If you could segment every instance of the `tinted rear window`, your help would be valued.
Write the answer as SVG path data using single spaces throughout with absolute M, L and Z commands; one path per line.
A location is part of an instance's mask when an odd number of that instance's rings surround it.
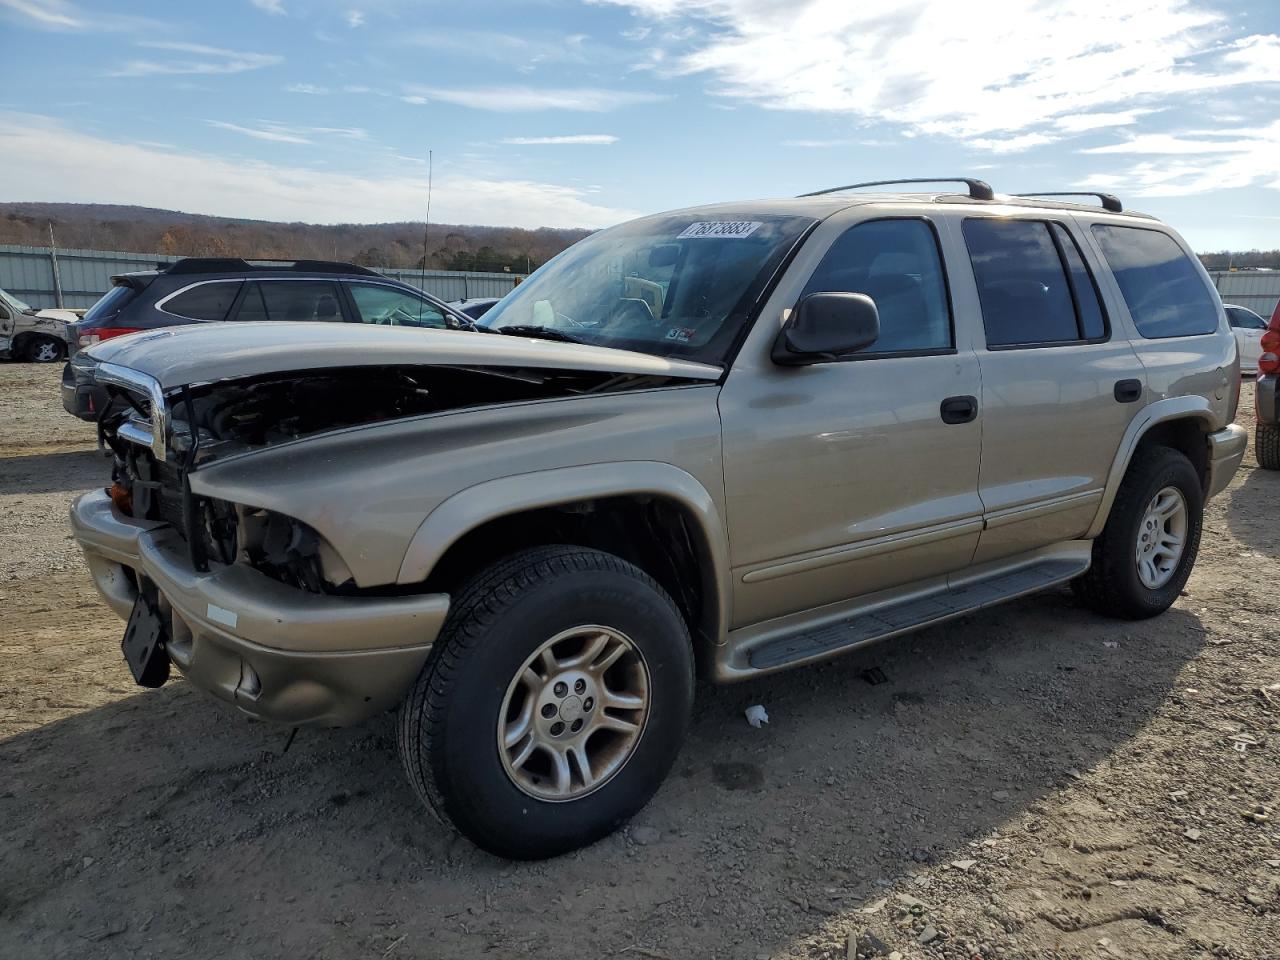
M 162 309 L 166 312 L 180 316 L 198 320 L 217 321 L 225 319 L 240 289 L 241 281 L 213 281 L 199 284 L 173 297 L 165 302 Z
M 114 286 L 101 298 L 87 310 L 81 322 L 91 325 L 100 322 L 115 316 L 123 307 L 134 299 L 136 292 L 132 287 L 122 284 Z
M 1218 326 L 1217 304 L 1196 267 L 1171 236 L 1154 230 L 1097 224 L 1092 227 L 1140 334 L 1147 338 L 1168 338 L 1212 333 Z

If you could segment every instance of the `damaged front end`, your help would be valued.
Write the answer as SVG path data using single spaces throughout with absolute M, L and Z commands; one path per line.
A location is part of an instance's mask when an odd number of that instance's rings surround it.
M 669 377 L 597 371 L 461 367 L 360 367 L 286 372 L 221 382 L 188 385 L 166 392 L 151 376 L 105 362 L 94 373 L 110 397 L 98 420 L 100 443 L 113 453 L 112 483 L 107 492 L 118 511 L 127 517 L 165 523 L 183 540 L 192 570 L 206 573 L 212 565 L 244 564 L 281 583 L 310 593 L 349 595 L 361 592 L 344 560 L 316 530 L 300 520 L 252 504 L 234 503 L 192 493 L 191 474 L 211 463 L 335 431 L 470 408 L 664 385 Z

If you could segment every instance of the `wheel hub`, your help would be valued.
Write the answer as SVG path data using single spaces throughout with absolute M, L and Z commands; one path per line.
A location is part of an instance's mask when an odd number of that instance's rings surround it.
M 1170 486 L 1163 488 L 1152 498 L 1139 525 L 1136 547 L 1137 572 L 1142 583 L 1149 589 L 1159 589 L 1168 583 L 1177 571 L 1185 549 L 1189 513 L 1185 498 L 1178 488 Z
M 633 753 L 647 721 L 649 702 L 649 672 L 637 647 L 622 633 L 606 627 L 584 626 L 565 631 L 545 642 L 531 655 L 509 685 L 498 724 L 499 751 L 506 771 L 519 789 L 538 799 L 559 801 L 575 799 L 601 787 L 618 772 Z

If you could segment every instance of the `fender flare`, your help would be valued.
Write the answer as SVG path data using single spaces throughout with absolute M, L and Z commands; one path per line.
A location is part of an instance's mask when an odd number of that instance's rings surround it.
M 1195 418 L 1202 421 L 1205 433 L 1214 431 L 1217 419 L 1207 399 L 1197 395 L 1188 395 L 1157 400 L 1147 405 L 1131 421 L 1122 439 L 1110 469 L 1097 515 L 1084 538 L 1093 540 L 1100 535 L 1108 518 L 1113 502 L 1136 449 L 1147 432 L 1156 425 L 1174 420 Z
M 654 461 L 619 461 L 545 470 L 493 479 L 462 490 L 439 504 L 425 518 L 408 544 L 397 579 L 398 584 L 422 583 L 451 546 L 467 533 L 492 519 L 581 500 L 641 494 L 667 498 L 679 503 L 694 519 L 701 537 L 696 537 L 704 591 L 710 592 L 711 601 L 706 608 L 715 621 L 706 625 L 709 636 L 716 645 L 726 642 L 732 589 L 727 537 L 716 502 L 696 477 L 669 463 Z

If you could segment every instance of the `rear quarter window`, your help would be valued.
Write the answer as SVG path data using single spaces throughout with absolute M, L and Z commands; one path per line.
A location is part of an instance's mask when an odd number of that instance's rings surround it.
M 225 319 L 241 287 L 241 281 L 212 281 L 198 284 L 166 300 L 161 309 L 168 313 L 192 319 L 210 321 L 220 321 Z
M 1129 227 L 1095 224 L 1092 229 L 1118 285 L 1139 333 L 1145 338 L 1156 339 L 1210 334 L 1218 328 L 1218 307 L 1195 265 L 1173 238 L 1159 231 Z

